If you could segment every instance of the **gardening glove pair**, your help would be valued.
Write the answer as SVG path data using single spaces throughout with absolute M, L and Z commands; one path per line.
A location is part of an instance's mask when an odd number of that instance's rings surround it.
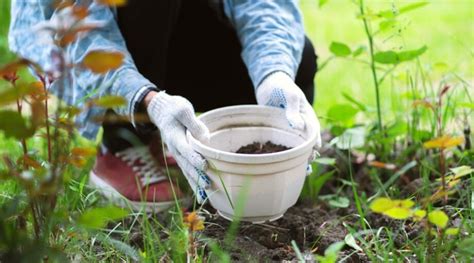
M 256 91 L 256 97 L 259 105 L 263 105 L 277 107 L 284 109 L 286 117 L 290 126 L 295 129 L 304 130 L 306 124 L 303 118 L 305 115 L 308 122 L 311 122 L 316 129 L 317 135 L 317 139 L 314 148 L 315 152 L 311 158 L 313 160 L 316 156 L 316 149 L 321 147 L 320 125 L 317 117 L 312 107 L 307 100 L 304 94 L 298 86 L 294 82 L 290 76 L 280 70 L 267 76 L 257 88 Z
M 200 141 L 205 142 L 209 141 L 209 130 L 204 124 L 195 117 L 195 112 L 191 103 L 183 97 L 169 95 L 162 90 L 152 98 L 147 108 L 148 115 L 153 123 L 157 126 L 161 133 L 161 137 L 178 164 L 195 194 L 197 199 L 198 203 L 202 203 L 207 197 L 205 190 L 210 187 L 210 180 L 204 171 L 207 169 L 207 162 L 200 154 L 193 150 L 186 137 L 186 131 L 189 130 L 194 137 Z

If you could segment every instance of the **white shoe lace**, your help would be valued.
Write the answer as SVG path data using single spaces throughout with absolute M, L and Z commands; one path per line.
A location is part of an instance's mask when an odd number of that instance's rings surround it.
M 141 147 L 132 147 L 120 152 L 115 153 L 116 156 L 126 162 L 138 176 L 143 186 L 145 186 L 160 182 L 167 179 L 166 177 L 162 175 L 160 170 L 156 163 L 147 146 Z M 139 159 L 140 165 L 135 164 Z

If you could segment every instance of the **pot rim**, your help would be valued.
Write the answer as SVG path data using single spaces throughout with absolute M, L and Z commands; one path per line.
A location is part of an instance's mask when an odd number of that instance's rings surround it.
M 274 153 L 256 154 L 245 154 L 229 152 L 213 148 L 204 144 L 193 137 L 191 133 L 187 130 L 187 137 L 193 148 L 205 157 L 231 163 L 250 164 L 259 164 L 279 162 L 295 158 L 305 154 L 309 154 L 316 142 L 317 134 L 315 131 L 315 127 L 310 126 L 306 116 L 302 116 L 306 124 L 305 131 L 309 128 L 311 133 L 309 138 L 305 140 L 302 144 L 288 150 Z M 235 106 L 229 106 L 216 109 L 207 112 L 200 115 L 198 119 L 202 120 L 210 115 L 217 115 L 229 112 L 229 114 L 242 113 L 248 113 L 254 111 L 261 113 L 276 113 L 281 114 L 282 109 L 274 107 L 257 105 L 239 105 Z M 274 127 L 272 128 L 279 129 Z

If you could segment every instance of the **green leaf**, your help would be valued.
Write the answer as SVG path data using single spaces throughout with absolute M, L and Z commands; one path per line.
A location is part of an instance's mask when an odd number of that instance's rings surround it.
M 355 108 L 348 104 L 338 104 L 334 105 L 330 108 L 329 109 L 327 113 L 327 118 L 334 122 L 341 122 L 346 124 L 351 125 L 353 120 L 355 116 L 358 112 L 358 109 Z
M 419 56 L 426 52 L 428 48 L 425 46 L 421 47 L 421 48 L 414 50 L 403 51 L 398 53 L 398 57 L 400 62 L 408 61 L 414 59 Z
M 352 53 L 353 57 L 356 57 L 360 55 L 364 52 L 366 51 L 366 47 L 364 46 L 360 46 Z
M 346 235 L 344 240 L 347 245 L 355 249 L 355 250 L 362 251 L 363 251 L 362 249 L 357 243 L 353 235 L 352 234 L 348 234 Z
M 0 111 L 0 130 L 3 131 L 6 137 L 12 137 L 18 139 L 25 139 L 33 136 L 35 132 L 33 128 L 27 126 L 26 121 L 18 112 L 13 111 L 9 110 Z
M 474 111 L 474 103 L 460 102 L 462 103 L 458 103 L 457 105 L 464 108 L 473 109 Z
M 318 158 L 313 161 L 316 163 L 325 165 L 334 166 L 336 163 L 336 159 L 334 158 Z
M 399 63 L 415 59 L 416 58 L 426 52 L 428 46 L 424 46 L 420 48 L 415 50 L 409 50 L 400 52 L 390 51 L 385 51 L 379 52 L 374 55 L 374 60 L 379 63 L 382 64 L 399 64 Z
M 97 235 L 97 239 L 101 242 L 108 245 L 112 247 L 116 250 L 121 252 L 129 257 L 135 262 L 141 262 L 140 260 L 141 258 L 137 250 L 128 244 L 125 243 L 119 240 L 111 238 L 111 237 L 102 233 Z
M 13 88 L 9 88 L 1 92 L 0 93 L 0 106 L 7 105 L 16 101 L 16 100 L 21 98 L 26 95 L 31 93 L 34 89 L 31 85 L 25 84 L 20 84 Z
M 319 6 L 320 8 L 326 4 L 329 0 L 319 0 Z
M 348 101 L 352 103 L 360 110 L 365 112 L 366 110 L 367 112 L 367 107 L 361 102 L 357 100 L 348 94 L 344 92 L 342 94 L 344 98 L 348 100 Z
M 400 7 L 398 10 L 392 10 L 394 9 L 389 10 L 385 10 L 378 13 L 378 17 L 389 18 L 394 18 L 397 16 L 408 12 L 422 7 L 428 4 L 428 2 L 424 1 L 422 2 L 420 2 L 409 4 L 405 6 Z
M 422 1 L 422 2 L 413 3 L 402 7 L 399 9 L 399 14 L 403 14 L 416 9 L 426 6 L 426 5 L 430 3 L 426 1 Z
M 374 61 L 383 64 L 398 64 L 399 62 L 398 54 L 396 52 L 392 51 L 381 51 L 383 52 L 379 52 L 374 55 Z
M 349 199 L 347 197 L 341 196 L 335 196 L 335 197 L 329 200 L 328 203 L 331 206 L 337 208 L 345 208 L 349 207 L 350 203 Z
M 332 255 L 336 256 L 336 260 L 338 254 L 345 245 L 345 242 L 341 241 L 334 243 L 329 246 L 324 252 L 325 256 Z
M 320 175 L 315 176 L 313 175 L 309 175 L 312 177 L 309 181 L 308 179 L 306 187 L 309 187 L 309 193 L 311 197 L 317 198 L 321 189 L 329 179 L 331 179 L 334 174 L 334 170 L 327 172 Z
M 447 228 L 445 232 L 448 235 L 454 236 L 459 234 L 460 229 L 458 228 Z
M 353 128 L 345 130 L 343 134 L 339 136 L 334 138 L 330 143 L 331 145 L 336 144 L 336 146 L 340 149 L 346 150 L 351 149 L 363 147 L 365 144 L 365 139 L 366 135 L 364 127 L 355 127 L 357 128 Z
M 108 222 L 124 218 L 129 214 L 126 210 L 113 206 L 107 206 L 109 207 L 92 208 L 86 211 L 79 217 L 78 222 L 81 225 L 85 227 L 95 229 L 99 229 L 105 227 Z
M 109 96 L 104 96 L 94 100 L 91 103 L 97 106 L 106 108 L 110 108 L 124 106 L 126 103 L 126 99 L 121 96 L 111 95 L 107 95 Z
M 392 208 L 383 212 L 383 214 L 392 218 L 401 220 L 408 219 L 411 215 L 411 210 L 407 208 L 401 207 L 395 207 L 393 208 Z
M 387 210 L 392 208 L 394 206 L 393 201 L 389 198 L 383 197 L 375 199 L 370 205 L 370 209 L 374 212 L 377 213 L 381 213 Z
M 380 31 L 384 31 L 394 27 L 395 26 L 397 21 L 395 20 L 397 19 L 388 19 L 386 20 L 385 20 L 379 23 L 379 29 Z
M 465 239 L 460 242 L 459 243 L 457 247 L 457 252 L 461 255 L 467 258 L 471 258 L 474 257 L 474 236 L 471 235 L 471 236 Z
M 370 208 L 373 212 L 377 213 L 381 213 L 392 218 L 397 219 L 405 219 L 409 218 L 412 214 L 410 208 L 414 206 L 414 202 L 408 199 L 400 200 L 393 200 L 389 198 L 382 197 L 376 199 L 370 204 Z
M 426 215 L 426 211 L 422 209 L 418 209 L 413 212 L 413 216 L 415 221 L 419 221 L 423 219 Z
M 324 256 L 317 255 L 316 257 L 320 263 L 335 263 L 337 260 L 339 252 L 340 252 L 345 245 L 345 242 L 341 241 L 331 244 L 326 250 L 325 249 Z
M 455 178 L 457 179 L 464 176 L 468 175 L 474 172 L 474 169 L 472 167 L 468 166 L 459 166 L 461 167 L 452 168 L 450 169 L 454 175 Z
M 398 136 L 405 135 L 407 131 L 408 127 L 407 123 L 403 121 L 397 121 L 386 130 L 388 137 L 393 138 Z
M 338 42 L 332 42 L 330 46 L 330 51 L 335 55 L 341 57 L 345 57 L 351 54 L 351 49 L 346 44 Z
M 431 212 L 428 214 L 428 220 L 433 224 L 443 229 L 445 228 L 449 220 L 448 216 L 442 211 L 440 210 L 436 210 Z

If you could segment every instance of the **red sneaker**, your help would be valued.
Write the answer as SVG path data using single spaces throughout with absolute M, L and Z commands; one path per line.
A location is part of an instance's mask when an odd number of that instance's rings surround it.
M 160 212 L 174 205 L 175 201 L 173 190 L 178 201 L 183 201 L 183 194 L 175 184 L 172 185 L 169 181 L 165 167 L 160 165 L 156 162 L 155 156 L 150 153 L 150 148 L 146 146 L 140 147 L 132 147 L 114 154 L 110 152 L 102 153 L 98 154 L 95 165 L 90 174 L 90 184 L 105 196 L 118 205 L 124 207 L 129 207 L 136 211 L 144 209 L 148 212 Z

